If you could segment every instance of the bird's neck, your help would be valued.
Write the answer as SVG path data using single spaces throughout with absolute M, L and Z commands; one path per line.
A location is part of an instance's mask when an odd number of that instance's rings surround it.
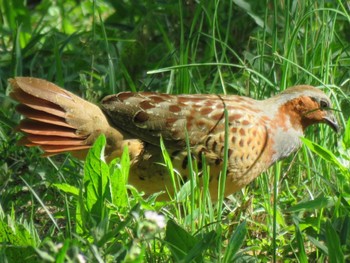
M 272 163 L 273 163 L 287 157 L 292 153 L 298 150 L 301 146 L 301 142 L 300 137 L 304 136 L 303 135 L 303 132 L 299 130 L 294 130 L 286 131 L 282 128 L 278 128 L 273 135 L 272 133 L 271 136 L 273 136 L 272 140 L 274 141 L 273 146 L 272 153 L 273 151 L 272 158 Z
M 272 158 L 273 163 L 277 161 L 287 157 L 301 147 L 301 142 L 300 137 L 304 136 L 304 130 L 305 128 L 302 122 L 302 119 L 296 110 L 297 108 L 296 103 L 298 103 L 297 101 L 293 101 L 293 103 L 288 103 L 277 106 L 277 111 L 273 113 L 273 117 L 271 120 L 271 125 L 274 127 L 269 134 L 270 134 L 271 138 L 269 139 L 273 141 Z

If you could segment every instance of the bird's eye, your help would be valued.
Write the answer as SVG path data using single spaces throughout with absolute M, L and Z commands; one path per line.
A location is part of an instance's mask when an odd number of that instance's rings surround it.
M 323 100 L 321 98 L 320 105 L 321 110 L 322 109 L 329 108 L 330 106 L 328 102 L 329 101 Z

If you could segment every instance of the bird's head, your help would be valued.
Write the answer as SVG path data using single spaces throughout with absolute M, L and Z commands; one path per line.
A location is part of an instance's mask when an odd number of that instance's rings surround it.
M 280 104 L 281 105 L 280 110 L 290 116 L 290 120 L 293 126 L 297 126 L 301 127 L 303 131 L 309 126 L 315 124 L 321 123 L 325 123 L 331 127 L 335 132 L 339 132 L 339 126 L 333 110 L 331 101 L 327 95 L 319 89 L 311 86 L 305 85 L 300 85 L 289 88 L 275 97 Z

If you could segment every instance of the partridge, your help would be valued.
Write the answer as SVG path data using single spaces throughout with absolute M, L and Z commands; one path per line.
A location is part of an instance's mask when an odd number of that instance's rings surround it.
M 125 146 L 128 146 L 131 160 L 129 183 L 148 194 L 173 188 L 167 169 L 161 164 L 163 159 L 160 147 L 160 136 L 164 141 L 174 166 L 185 182 L 189 178 L 186 142 L 186 130 L 188 135 L 192 158 L 196 159 L 200 167 L 203 156 L 210 171 L 210 181 L 209 188 L 213 199 L 217 197 L 219 177 L 223 167 L 225 136 L 225 118 L 228 122 L 228 165 L 226 173 L 225 196 L 239 190 L 276 162 L 296 151 L 301 145 L 300 138 L 308 126 L 320 123 L 328 124 L 333 130 L 338 131 L 338 123 L 333 113 L 330 99 L 320 90 L 312 86 L 302 85 L 289 88 L 274 97 L 261 101 L 234 95 L 172 95 L 149 92 L 123 92 L 105 97 L 99 107 L 45 80 L 26 77 L 19 77 L 8 80 L 13 88 L 10 96 L 19 102 L 16 110 L 25 117 L 20 123 L 18 129 L 25 134 L 22 143 L 28 146 L 39 146 L 44 151 L 46 156 L 69 152 L 75 156 L 83 159 L 91 146 L 100 134 L 105 134 L 107 141 L 105 152 L 106 161 L 109 161 L 121 155 Z M 224 112 L 226 108 L 228 115 L 226 119 Z

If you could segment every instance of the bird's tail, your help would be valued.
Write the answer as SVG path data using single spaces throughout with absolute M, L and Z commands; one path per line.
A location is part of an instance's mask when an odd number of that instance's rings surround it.
M 106 135 L 107 141 L 107 145 L 106 150 L 107 154 L 117 155 L 122 151 L 123 143 L 123 135 L 117 130 L 110 126 L 105 116 L 99 107 L 47 81 L 41 79 L 25 77 L 18 77 L 8 80 L 13 88 L 10 96 L 20 103 L 15 109 L 25 117 L 19 124 L 18 129 L 25 134 L 20 143 L 27 146 L 38 146 L 42 148 L 45 156 L 53 155 L 65 152 L 70 152 L 77 157 L 84 158 L 88 150 L 96 139 L 102 133 Z

